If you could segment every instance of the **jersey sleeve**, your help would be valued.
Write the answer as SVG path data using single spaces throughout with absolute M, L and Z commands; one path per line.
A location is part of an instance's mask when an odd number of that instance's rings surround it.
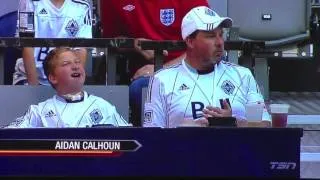
M 84 17 L 83 19 L 83 23 L 78 34 L 78 38 L 92 38 L 92 11 L 90 6 L 87 6 L 89 7 L 85 9 L 84 13 L 85 13 L 83 17 Z
M 266 120 L 271 121 L 271 117 L 267 110 L 263 97 L 261 93 L 258 85 L 254 77 L 251 72 L 251 71 L 247 70 L 249 71 L 248 76 L 247 96 L 247 104 L 252 104 L 256 103 L 263 104 L 263 113 L 262 120 Z
M 12 123 L 5 127 L 6 128 L 26 128 L 41 127 L 41 116 L 39 112 L 39 109 L 37 105 L 31 105 L 26 113 L 22 116 L 15 119 Z
M 167 127 L 166 124 L 166 117 L 167 115 L 165 111 L 166 107 L 164 95 L 164 89 L 163 85 L 160 80 L 156 77 L 152 77 L 149 83 L 147 99 L 146 99 L 144 107 L 144 117 L 143 126 L 146 127 Z

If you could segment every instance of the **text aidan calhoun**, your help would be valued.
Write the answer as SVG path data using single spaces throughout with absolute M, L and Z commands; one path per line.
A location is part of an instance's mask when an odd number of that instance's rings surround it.
M 121 142 L 119 141 L 57 141 L 55 146 L 55 150 L 105 150 L 114 151 L 121 150 Z

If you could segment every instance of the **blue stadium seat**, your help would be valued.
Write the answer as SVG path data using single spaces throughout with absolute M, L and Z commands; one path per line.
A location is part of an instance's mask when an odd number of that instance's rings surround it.
M 4 56 L 5 59 L 4 64 L 4 84 L 12 84 L 12 75 L 14 71 L 15 62 L 18 57 L 21 57 L 21 52 L 19 49 L 12 47 L 8 47 L 10 48 L 5 49 Z M 13 11 L 13 12 L 8 13 L 0 17 L 0 37 L 14 37 L 16 29 L 17 15 L 17 11 Z
M 130 122 L 135 126 L 142 126 L 143 122 L 144 114 L 144 104 L 146 96 L 147 89 L 149 82 L 150 77 L 139 77 L 139 78 L 133 81 L 129 86 L 129 101 L 131 113 L 130 114 Z

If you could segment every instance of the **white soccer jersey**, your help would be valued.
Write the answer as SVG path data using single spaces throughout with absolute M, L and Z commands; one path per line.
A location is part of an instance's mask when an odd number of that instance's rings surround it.
M 232 112 L 232 116 L 238 119 L 245 119 L 245 104 L 256 103 L 264 103 L 263 97 L 260 92 L 255 80 L 251 72 L 248 68 L 242 67 L 225 61 L 221 61 L 215 65 L 213 72 L 201 75 L 183 60 L 182 63 L 159 71 L 150 79 L 147 99 L 145 103 L 144 116 L 144 121 L 143 126 L 148 127 L 152 126 L 161 127 L 177 127 L 185 119 L 196 119 L 203 116 L 202 111 L 207 105 L 210 105 L 221 108 L 219 99 L 224 99 L 228 98 L 231 104 Z M 271 118 L 265 107 L 264 109 L 263 116 L 263 120 L 270 120 Z
M 49 99 L 36 105 L 31 105 L 27 112 L 22 116 L 18 118 L 6 128 L 21 128 L 44 127 L 50 128 L 71 127 L 91 127 L 92 125 L 103 124 L 110 124 L 116 126 L 130 126 L 127 121 L 123 119 L 121 115 L 118 114 L 115 107 L 108 102 L 102 98 L 92 95 L 88 95 L 88 93 L 84 91 L 84 97 L 82 101 L 69 103 L 64 99 L 57 95 L 56 95 Z
M 50 0 L 20 0 L 23 1 L 27 1 L 27 7 L 32 7 L 29 3 L 33 3 L 35 19 L 35 37 L 38 38 L 92 38 L 91 10 L 90 6 L 86 0 L 66 0 L 61 8 L 56 8 Z M 38 75 L 39 80 L 41 84 L 45 84 L 49 85 L 46 77 L 44 73 L 42 63 L 48 53 L 52 48 L 44 47 L 40 47 L 38 48 L 34 48 L 34 57 Z M 16 69 L 19 73 L 14 77 L 14 81 L 19 81 L 26 78 L 25 71 L 22 63 L 22 67 L 16 67 Z M 22 58 L 18 60 L 22 62 Z

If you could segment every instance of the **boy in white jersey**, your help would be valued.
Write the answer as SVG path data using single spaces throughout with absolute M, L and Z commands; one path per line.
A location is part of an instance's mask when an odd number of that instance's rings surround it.
M 91 9 L 87 1 L 83 0 L 21 0 L 20 5 L 27 4 L 27 8 L 33 7 L 34 11 L 35 38 L 92 38 Z M 39 47 L 33 48 L 27 47 L 23 49 L 22 57 L 17 60 L 13 77 L 13 85 L 24 85 L 28 84 L 32 85 L 36 85 L 40 84 L 45 85 L 49 85 L 48 80 L 43 71 L 42 63 L 49 51 L 53 47 Z M 87 52 L 85 48 L 78 48 L 77 52 L 81 58 L 82 63 L 85 64 L 87 56 Z
M 51 98 L 43 102 L 41 102 L 37 105 L 31 105 L 25 115 L 16 119 L 17 120 L 6 127 L 11 128 L 20 128 L 43 127 L 90 127 L 94 125 L 105 124 L 116 126 L 131 126 L 117 112 L 115 107 L 105 100 L 101 98 L 89 94 L 83 90 L 83 87 L 85 79 L 85 72 L 81 61 L 74 50 L 67 48 L 58 48 L 49 52 L 44 63 L 44 70 L 53 88 L 56 90 L 57 94 Z
M 149 82 L 149 93 L 145 105 L 144 120 L 143 127 L 176 127 L 183 124 L 208 126 L 208 117 L 228 117 L 232 116 L 236 118 L 238 123 L 245 122 L 245 104 L 264 103 L 264 99 L 250 70 L 244 67 L 239 66 L 222 60 L 224 49 L 223 28 L 228 28 L 232 26 L 232 20 L 227 17 L 221 17 L 208 7 L 200 6 L 194 8 L 184 16 L 181 27 L 182 33 L 182 37 L 187 44 L 186 57 L 180 64 L 158 71 Z M 264 107 L 263 118 L 263 125 L 270 126 L 270 115 Z M 229 100 L 230 104 L 226 101 Z

